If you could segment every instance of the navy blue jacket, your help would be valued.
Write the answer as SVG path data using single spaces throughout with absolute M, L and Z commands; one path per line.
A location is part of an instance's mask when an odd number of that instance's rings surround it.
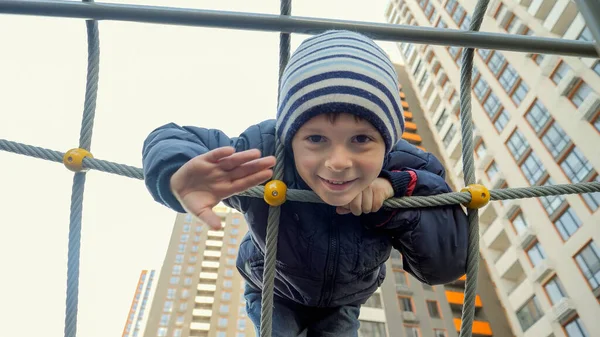
M 351 304 L 363 304 L 382 283 L 386 275 L 385 261 L 389 258 L 392 247 L 398 249 L 402 256 L 404 269 L 420 281 L 429 285 L 449 283 L 466 273 L 468 225 L 466 214 L 459 205 L 429 208 L 386 210 L 360 216 L 336 214 L 335 207 L 329 205 L 288 201 L 281 206 L 275 287 L 275 295 L 309 306 L 337 306 Z M 187 161 L 210 150 L 225 146 L 233 146 L 237 152 L 254 148 L 259 149 L 263 156 L 275 155 L 275 120 L 269 120 L 250 127 L 238 137 L 230 138 L 219 130 L 194 127 L 182 127 L 171 123 L 154 130 L 143 143 L 143 165 L 146 186 L 156 201 L 178 212 L 185 212 L 170 190 L 169 181 L 172 174 Z M 268 205 L 260 198 L 233 196 L 223 202 L 244 214 L 250 229 L 241 242 L 236 267 L 248 283 L 262 290 L 262 284 Z M 412 195 L 432 195 L 451 191 L 444 179 L 445 171 L 442 165 L 432 154 L 423 152 L 402 139 L 385 158 L 384 170 L 413 170 L 418 177 Z M 292 154 L 287 153 L 284 165 L 284 181 L 290 189 L 310 189 L 296 172 Z

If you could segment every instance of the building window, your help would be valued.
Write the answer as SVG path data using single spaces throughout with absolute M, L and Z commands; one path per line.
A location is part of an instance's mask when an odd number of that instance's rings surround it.
M 564 241 L 567 241 L 577 230 L 581 226 L 581 222 L 573 210 L 569 206 L 565 211 L 554 223 L 559 233 Z
M 539 197 L 545 209 L 549 216 L 552 216 L 563 204 L 566 200 L 563 195 L 554 195 L 556 196 Z M 552 178 L 548 178 L 542 186 L 554 185 L 555 183 Z
M 535 185 L 546 173 L 546 170 L 540 160 L 534 152 L 530 152 L 529 154 L 520 166 L 520 167 L 526 178 L 531 185 Z
M 228 313 L 229 311 L 229 306 L 227 305 L 221 305 L 219 311 L 222 314 Z
M 559 64 L 551 75 L 551 81 L 558 85 L 560 82 L 566 75 L 571 69 L 565 62 L 561 60 Z
M 184 281 L 184 285 L 188 286 L 191 285 L 192 281 L 193 280 L 189 277 L 186 277 Z
M 445 108 L 436 122 L 436 128 L 438 132 L 440 131 L 447 120 L 449 116 L 449 115 Z
M 508 140 L 506 144 L 511 153 L 516 161 L 518 162 L 529 148 L 529 144 L 520 130 L 516 129 Z
M 179 277 L 174 277 L 176 276 L 170 278 L 170 284 L 175 285 L 179 283 Z
M 560 155 L 570 143 L 571 141 L 568 136 L 560 126 L 558 126 L 556 122 L 552 122 L 550 126 L 544 133 L 542 140 L 546 147 L 556 160 Z
M 420 337 L 420 335 L 418 327 L 405 325 L 406 336 L 409 337 Z
M 600 251 L 595 243 L 592 241 L 584 247 L 576 256 L 575 254 L 575 259 L 579 267 L 591 288 L 595 291 L 600 288 Z
M 567 337 L 588 337 L 590 336 L 584 326 L 579 317 L 577 317 L 571 321 L 564 326 L 565 332 L 566 330 Z
M 586 26 L 581 32 L 578 37 L 577 40 L 587 41 L 592 42 L 590 41 L 594 41 L 594 39 L 588 27 Z
M 493 160 L 486 170 L 486 175 L 487 175 L 489 180 L 492 181 L 499 171 L 497 166 Z
M 387 336 L 386 332 L 385 323 L 369 321 L 360 321 L 359 334 L 357 335 L 367 337 L 385 337 Z
M 582 81 L 580 81 L 579 85 L 576 86 L 576 88 L 570 96 L 570 99 L 576 107 L 580 107 L 587 97 L 593 91 L 590 86 L 586 83 Z
M 227 327 L 228 320 L 226 319 L 228 318 L 219 318 L 218 322 L 218 326 L 221 327 Z
M 443 139 L 443 143 L 445 147 L 448 147 L 452 141 L 456 133 L 456 128 L 455 124 L 452 124 L 448 131 L 446 133 Z
M 232 281 L 230 280 L 225 280 L 223 283 L 224 288 L 231 288 L 232 286 Z
M 405 311 L 414 312 L 414 310 L 411 298 L 407 297 L 398 296 L 398 301 L 400 305 L 401 311 Z
M 459 56 L 461 52 L 462 48 L 453 46 L 450 46 L 448 49 L 449 52 L 452 57 L 453 60 L 456 60 Z
M 176 295 L 176 289 L 173 289 L 171 288 L 167 290 L 167 299 L 174 299 Z
M 589 162 L 577 147 L 573 147 L 573 148 L 561 163 L 560 165 L 571 182 L 578 183 L 583 181 L 589 176 L 593 169 Z
M 159 324 L 161 326 L 167 326 L 170 318 L 170 314 L 162 314 L 161 317 Z
M 175 265 L 173 268 L 172 274 L 175 275 L 180 275 L 182 267 L 181 265 Z
M 178 316 L 176 320 L 176 324 L 178 325 L 182 325 L 184 322 L 184 316 Z
M 226 332 L 220 331 L 217 332 L 217 337 L 227 337 L 227 336 Z
M 190 231 L 191 225 L 189 224 L 185 224 L 183 227 L 183 232 L 186 233 Z
M 182 337 L 182 329 L 180 328 L 178 328 L 174 330 L 173 337 Z
M 179 253 L 183 253 L 185 252 L 185 248 L 187 246 L 184 244 L 179 244 L 178 247 L 178 251 Z
M 503 55 L 499 52 L 495 51 L 492 55 L 489 61 L 488 66 L 489 68 L 495 76 L 498 76 L 503 67 L 506 62 L 506 60 Z
M 515 105 L 519 106 L 520 104 L 525 98 L 527 94 L 529 89 L 525 82 L 521 81 L 520 82 L 518 86 L 514 91 L 511 96 L 512 101 L 516 104 Z
M 513 219 L 511 222 L 514 228 L 517 235 L 521 235 L 528 227 L 528 225 L 522 213 L 520 211 Z
M 539 133 L 550 119 L 550 115 L 548 111 L 542 103 L 538 99 L 537 98 L 534 103 L 527 113 L 526 118 L 529 123 L 536 132 Z
M 166 337 L 167 335 L 167 328 L 161 327 L 159 329 L 158 327 L 157 336 L 160 337 Z
M 584 200 L 589 208 L 594 212 L 600 207 L 600 192 L 596 192 L 592 193 L 586 193 L 581 195 Z M 593 181 L 600 182 L 600 176 L 596 174 L 595 178 L 589 181 Z
M 527 301 L 516 313 L 521 327 L 523 331 L 527 330 L 540 319 L 544 315 L 541 309 L 538 301 L 535 295 Z
M 428 310 L 430 317 L 435 318 L 441 318 L 441 317 L 438 304 L 437 301 L 428 300 L 427 302 L 426 300 Z
M 364 305 L 364 306 L 369 307 L 378 308 L 382 308 L 381 296 L 377 293 L 373 293 L 373 295 L 368 299 Z
M 436 26 L 437 28 L 441 28 L 444 29 L 448 27 L 447 25 L 441 17 Z
M 479 101 L 482 101 L 489 90 L 490 89 L 488 84 L 481 76 L 476 83 L 473 89 L 474 92 Z
M 233 259 L 227 258 L 226 260 L 226 264 L 231 266 L 235 265 L 235 259 Z
M 165 301 L 163 311 L 166 312 L 171 312 L 173 307 L 173 302 L 171 301 Z
M 179 307 L 179 311 L 183 312 L 187 310 L 187 303 L 181 303 Z
M 502 107 L 500 101 L 496 95 L 492 92 L 491 92 L 483 104 L 483 108 L 487 113 L 489 117 L 493 120 L 500 108 Z
M 543 286 L 552 305 L 556 305 L 561 299 L 566 297 L 566 293 L 562 285 L 557 276 L 555 276 Z
M 519 76 L 516 70 L 509 64 L 507 64 L 507 65 L 499 78 L 499 81 L 502 86 L 505 90 L 506 92 L 510 93 L 517 82 L 519 78 Z
M 231 293 L 229 292 L 223 292 L 221 298 L 224 301 L 229 301 L 231 298 Z
M 180 242 L 187 242 L 189 238 L 189 234 L 182 234 L 180 238 Z
M 527 254 L 533 266 L 534 267 L 538 266 L 546 257 L 543 249 L 539 242 L 536 242 L 532 247 L 527 250 Z
M 434 337 L 447 337 L 446 331 L 444 330 L 442 330 L 434 329 Z
M 478 158 L 482 158 L 485 156 L 486 152 L 486 147 L 483 141 L 481 141 L 475 148 L 475 153 Z
M 175 263 L 180 264 L 184 263 L 183 262 L 183 258 L 184 258 L 182 254 L 177 254 L 176 256 Z
M 394 273 L 396 285 L 408 285 L 408 283 L 406 275 L 404 271 L 398 270 L 394 270 Z

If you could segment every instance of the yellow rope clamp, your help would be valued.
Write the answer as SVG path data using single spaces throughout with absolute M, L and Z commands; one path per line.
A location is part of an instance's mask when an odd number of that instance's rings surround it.
M 264 192 L 264 200 L 271 206 L 278 206 L 282 204 L 286 201 L 286 197 L 287 187 L 283 181 L 279 180 L 271 180 L 265 185 Z
M 480 184 L 472 184 L 460 190 L 463 192 L 469 192 L 471 195 L 471 201 L 464 204 L 466 208 L 474 209 L 478 209 L 484 206 L 489 202 L 490 198 L 490 194 L 487 188 Z
M 70 170 L 74 172 L 84 172 L 90 170 L 83 168 L 83 159 L 86 157 L 93 158 L 93 155 L 88 151 L 84 149 L 80 148 L 75 148 L 66 152 L 63 157 L 63 164 Z

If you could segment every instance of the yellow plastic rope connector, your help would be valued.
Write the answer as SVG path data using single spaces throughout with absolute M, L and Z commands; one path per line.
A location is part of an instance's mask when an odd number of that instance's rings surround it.
M 86 157 L 93 158 L 93 155 L 88 151 L 84 149 L 80 148 L 75 148 L 66 152 L 63 157 L 63 164 L 70 170 L 74 172 L 84 172 L 88 170 L 88 169 L 83 168 L 83 159 Z
M 286 201 L 286 197 L 287 187 L 283 181 L 279 180 L 273 180 L 268 182 L 265 186 L 264 191 L 264 198 L 265 202 L 271 206 L 278 206 L 282 204 Z
M 490 193 L 486 187 L 480 184 L 472 184 L 462 189 L 461 188 L 461 192 L 469 192 L 471 195 L 471 201 L 465 204 L 464 203 L 465 207 L 472 209 L 478 209 L 484 206 L 489 202 L 490 198 Z

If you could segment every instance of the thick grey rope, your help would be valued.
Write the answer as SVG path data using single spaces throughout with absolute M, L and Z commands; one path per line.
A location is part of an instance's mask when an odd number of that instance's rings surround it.
M 274 283 L 276 271 L 277 243 L 278 243 L 279 223 L 281 211 L 281 206 L 269 206 L 268 222 L 266 230 L 266 246 L 263 276 L 263 285 L 261 301 L 260 337 L 271 337 L 272 331 L 273 301 L 274 293 Z M 280 85 L 281 77 L 289 60 L 290 52 L 290 33 L 280 33 L 279 73 L 278 82 L 278 101 L 281 88 Z M 276 151 L 275 155 L 276 159 L 273 175 L 273 180 L 283 180 L 283 174 L 285 154 L 283 146 L 279 140 L 276 136 Z M 291 12 L 291 0 L 280 0 L 280 15 L 290 16 Z
M 474 50 L 471 48 L 463 48 L 460 84 L 460 109 L 463 167 L 465 187 L 476 183 L 475 175 L 473 153 L 474 154 L 472 116 L 471 109 L 471 82 L 473 63 L 473 54 Z M 462 310 L 461 325 L 459 337 L 470 337 L 472 334 L 472 326 L 474 318 L 476 290 L 477 290 L 477 279 L 479 263 L 479 222 L 478 209 L 468 209 L 469 233 L 467 253 L 467 260 L 466 283 L 464 294 L 464 302 Z M 489 0 L 478 0 L 472 18 L 469 29 L 471 31 L 478 31 L 481 25 L 483 18 L 488 6 Z
M 79 277 L 82 217 L 83 199 L 86 176 L 86 172 L 78 172 L 74 174 L 71 199 L 68 250 L 66 309 L 64 333 L 65 337 L 75 337 L 77 329 L 78 295 L 79 291 Z M 99 69 L 99 39 L 98 26 L 96 21 L 87 20 L 86 23 L 88 42 L 88 56 L 87 79 L 84 107 L 79 143 L 79 148 L 90 151 L 97 96 Z
M 584 182 L 586 183 L 562 184 L 489 190 L 490 194 L 490 200 L 504 200 L 562 195 L 600 192 L 600 182 Z M 415 196 L 389 199 L 384 202 L 385 208 L 411 208 L 439 206 L 468 203 L 471 199 L 469 192 L 452 192 L 429 196 Z M 84 158 L 83 167 L 87 169 L 92 169 L 104 172 L 141 180 L 145 179 L 141 168 L 116 163 L 95 158 Z M 0 139 L 0 150 L 61 163 L 64 153 L 43 148 Z M 288 189 L 286 200 L 318 203 L 324 203 L 313 191 L 305 190 L 296 190 Z M 238 194 L 240 196 L 263 198 L 264 187 L 256 186 Z

